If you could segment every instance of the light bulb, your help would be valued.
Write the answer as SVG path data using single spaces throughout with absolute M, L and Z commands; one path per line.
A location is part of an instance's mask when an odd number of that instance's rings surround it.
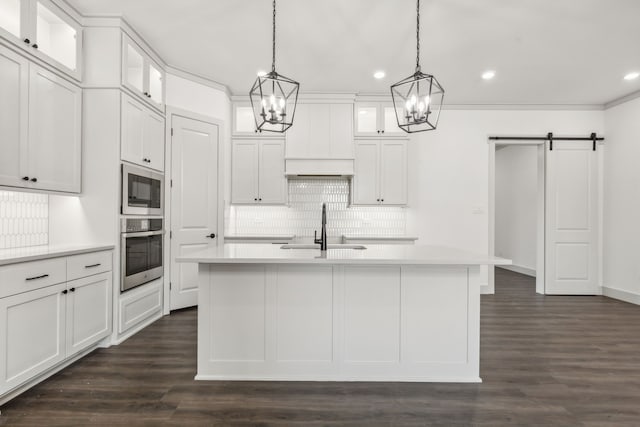
M 424 111 L 425 107 L 425 104 L 421 102 L 418 105 L 418 109 L 420 112 Z
M 263 108 L 266 107 L 266 100 L 263 98 L 262 97 L 261 103 Z
M 424 101 L 425 105 L 428 106 L 430 102 L 430 96 L 426 95 L 428 96 L 425 96 Z
M 272 94 L 270 96 L 270 104 L 272 108 L 275 108 L 275 96 L 276 95 Z
M 416 104 L 417 100 L 416 95 L 412 95 L 411 98 L 411 104 L 414 105 Z
M 279 103 L 281 108 L 284 108 L 286 103 L 285 102 L 284 98 L 280 98 L 280 99 Z
M 407 100 L 406 103 L 406 110 L 410 111 L 411 109 L 412 103 L 411 105 L 411 100 Z

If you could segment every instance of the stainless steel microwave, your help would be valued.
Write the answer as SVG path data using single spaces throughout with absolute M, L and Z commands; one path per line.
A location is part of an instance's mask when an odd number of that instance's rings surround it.
M 122 195 L 121 210 L 123 215 L 145 215 L 162 216 L 164 207 L 164 175 L 127 164 L 122 164 Z

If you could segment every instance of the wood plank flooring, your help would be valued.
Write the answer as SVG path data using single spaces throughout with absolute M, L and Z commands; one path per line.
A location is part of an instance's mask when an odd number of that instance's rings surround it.
M 197 382 L 193 380 L 196 363 L 196 309 L 184 310 L 165 317 L 119 346 L 98 350 L 2 407 L 0 425 L 54 426 L 123 425 L 389 425 L 494 426 L 501 425 L 640 426 L 640 307 L 602 297 L 536 296 L 534 279 L 505 270 L 496 272 L 496 295 L 482 296 L 481 349 L 481 384 L 233 382 Z

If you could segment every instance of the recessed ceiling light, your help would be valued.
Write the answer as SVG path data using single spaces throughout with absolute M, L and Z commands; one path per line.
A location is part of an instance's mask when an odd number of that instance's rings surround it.
M 633 80 L 638 78 L 639 76 L 640 78 L 640 73 L 638 72 L 631 72 L 624 76 L 624 79 L 627 80 Z
M 266 71 L 262 70 L 258 70 L 257 72 L 257 76 L 260 77 L 262 77 L 266 75 L 267 74 Z
M 496 71 L 488 70 L 490 71 L 486 71 L 482 74 L 482 78 L 485 80 L 489 80 L 494 78 L 496 73 L 494 72 Z
M 380 79 L 384 78 L 386 74 L 385 73 L 384 71 L 376 71 L 374 74 L 374 78 L 379 79 Z

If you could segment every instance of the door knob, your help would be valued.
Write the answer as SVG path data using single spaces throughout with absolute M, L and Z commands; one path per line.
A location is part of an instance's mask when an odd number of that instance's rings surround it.
M 209 238 L 214 239 L 216 237 L 215 233 L 211 233 L 211 234 L 206 236 L 206 238 Z

